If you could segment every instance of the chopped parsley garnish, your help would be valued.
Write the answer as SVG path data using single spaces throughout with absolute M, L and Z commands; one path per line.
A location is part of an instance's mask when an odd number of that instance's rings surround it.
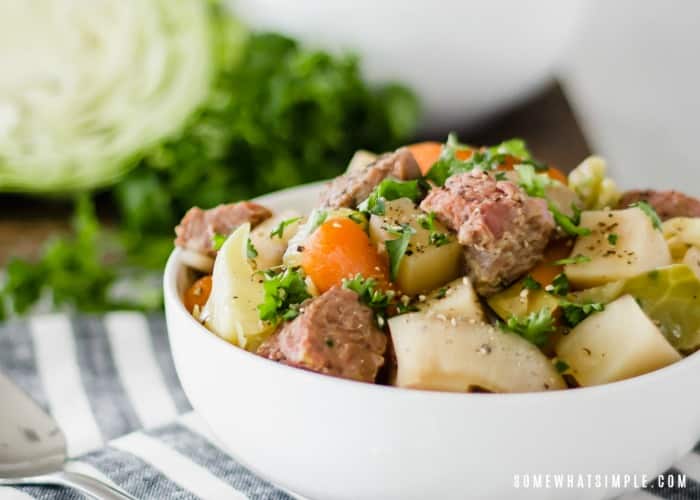
M 264 279 L 263 283 L 264 295 L 263 301 L 258 307 L 259 315 L 261 320 L 276 323 L 280 321 L 294 319 L 299 313 L 299 307 L 302 302 L 311 296 L 308 291 L 304 279 L 299 271 L 294 268 L 288 268 L 277 274 L 269 271 L 264 273 Z
M 609 244 L 615 246 L 617 243 L 618 239 L 618 235 L 614 233 L 612 233 L 608 235 L 607 238 Z
M 247 258 L 249 259 L 253 259 L 257 257 L 258 256 L 258 252 L 251 240 L 252 239 L 248 238 L 247 243 L 246 252 L 247 250 Z
M 353 211 L 348 216 L 349 219 L 357 224 L 362 225 L 364 225 L 366 222 L 364 215 L 359 212 Z
M 436 227 L 435 224 L 435 218 L 436 216 L 435 212 L 432 211 L 425 214 L 420 215 L 418 218 L 418 222 L 420 226 L 424 229 L 434 231 Z
M 568 294 L 570 287 L 569 281 L 567 277 L 564 273 L 559 273 L 553 280 L 551 284 L 546 287 L 546 291 L 551 294 L 560 296 L 564 296 Z
M 399 267 L 402 259 L 407 251 L 411 238 L 415 234 L 415 230 L 407 224 L 403 224 L 397 228 L 393 228 L 389 229 L 390 234 L 398 236 L 396 239 L 385 241 L 386 250 L 389 257 L 390 269 L 390 277 L 392 281 L 395 281 L 398 274 Z
M 448 234 L 434 231 L 429 234 L 429 243 L 434 246 L 439 247 L 444 245 L 450 242 L 450 238 Z
M 211 239 L 212 247 L 215 251 L 217 251 L 221 249 L 227 238 L 227 236 L 218 233 L 214 233 Z
M 497 172 L 494 177 L 496 181 L 503 181 L 507 180 L 507 178 L 506 173 L 501 171 L 502 172 Z
M 436 296 L 436 298 L 439 299 L 446 297 L 448 289 L 447 287 L 442 287 L 437 291 Z
M 385 202 L 395 200 L 401 198 L 408 198 L 415 202 L 421 198 L 424 192 L 423 186 L 418 180 L 402 181 L 391 179 L 383 179 L 372 192 L 367 199 L 358 206 L 359 210 L 377 215 L 384 215 L 385 211 Z
M 522 283 L 522 287 L 523 289 L 532 290 L 538 290 L 542 288 L 541 284 L 530 275 L 527 275 L 524 279 Z
M 327 218 L 328 214 L 325 210 L 315 209 L 310 215 L 309 220 L 307 223 L 309 230 L 309 234 L 313 233 L 320 225 L 324 223 Z
M 509 156 L 516 157 L 521 164 L 529 165 L 538 170 L 547 167 L 533 160 L 523 141 L 519 139 L 512 139 L 497 145 L 480 150 L 476 150 L 464 144 L 460 144 L 455 133 L 450 133 L 446 142 L 443 146 L 439 159 L 431 166 L 425 178 L 441 187 L 450 176 L 461 173 L 469 172 L 475 169 L 486 171 L 494 170 L 504 163 Z M 463 160 L 458 158 L 458 152 L 471 151 L 469 158 Z
M 552 185 L 553 181 L 545 174 L 538 174 L 533 166 L 528 164 L 519 164 L 514 167 L 518 175 L 519 179 L 518 183 L 529 196 L 540 198 L 546 198 L 546 189 Z
M 559 374 L 562 374 L 569 370 L 570 366 L 565 362 L 562 360 L 557 359 L 554 364 L 555 369 L 556 369 Z
M 270 238 L 278 237 L 278 238 L 282 239 L 286 227 L 299 221 L 303 218 L 301 217 L 294 217 L 281 221 L 278 225 L 270 234 Z
M 439 247 L 445 244 L 449 243 L 450 239 L 448 234 L 440 232 L 436 230 L 435 218 L 436 214 L 432 211 L 427 214 L 423 214 L 418 218 L 418 222 L 422 228 L 430 231 L 429 238 L 429 244 Z
M 591 261 L 591 258 L 589 256 L 579 255 L 581 254 L 575 256 L 558 260 L 553 262 L 554 265 L 565 265 L 585 263 Z
M 593 302 L 579 304 L 563 300 L 560 303 L 560 309 L 562 310 L 564 322 L 570 327 L 574 327 L 593 313 L 603 311 L 604 309 L 604 304 Z
M 571 236 L 586 236 L 591 234 L 591 230 L 580 226 L 580 210 L 576 205 L 572 204 L 573 214 L 572 216 L 568 216 L 560 211 L 552 201 L 548 202 L 548 207 L 557 225 L 566 233 Z
M 506 323 L 501 323 L 501 328 L 506 331 L 516 333 L 537 346 L 543 346 L 549 338 L 549 335 L 555 331 L 554 319 L 549 308 L 546 307 L 538 311 L 530 313 L 527 317 L 521 317 L 511 316 Z
M 569 216 L 560 211 L 557 205 L 548 199 L 546 191 L 548 187 L 554 185 L 554 181 L 545 174 L 537 174 L 533 165 L 516 165 L 515 168 L 519 177 L 519 185 L 529 196 L 541 198 L 547 200 L 548 208 L 551 213 L 557 225 L 567 234 L 571 236 L 585 236 L 591 234 L 591 230 L 580 226 L 580 219 L 581 211 L 579 207 L 572 203 L 572 215 Z
M 435 220 L 436 213 L 431 211 L 429 213 L 421 215 L 418 219 L 418 223 L 422 228 L 430 231 L 429 238 L 429 244 L 439 247 L 449 243 L 450 239 L 448 234 L 437 231 Z
M 655 229 L 661 231 L 662 229 L 662 222 L 655 209 L 646 201 L 643 200 L 629 205 L 630 209 L 635 207 L 641 209 L 650 219 L 654 228 Z
M 386 321 L 387 312 L 387 308 L 392 304 L 395 294 L 394 292 L 390 290 L 385 292 L 378 288 L 375 278 L 364 278 L 360 273 L 351 279 L 344 279 L 342 283 L 343 287 L 353 291 L 359 296 L 359 300 L 374 311 L 377 322 L 380 327 L 383 327 Z

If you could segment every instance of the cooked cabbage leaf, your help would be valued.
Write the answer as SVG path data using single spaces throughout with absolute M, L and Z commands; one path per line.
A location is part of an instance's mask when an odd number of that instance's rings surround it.
M 682 352 L 695 351 L 700 345 L 700 281 L 691 268 L 684 264 L 675 264 L 647 272 L 626 280 L 611 283 L 572 294 L 571 300 L 580 303 L 597 302 L 608 303 L 625 294 L 630 294 L 636 299 L 644 311 L 655 321 L 666 338 L 676 349 Z

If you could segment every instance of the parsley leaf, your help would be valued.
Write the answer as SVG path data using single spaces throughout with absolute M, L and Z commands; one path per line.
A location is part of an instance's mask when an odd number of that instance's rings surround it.
M 570 287 L 569 281 L 567 277 L 564 273 L 559 273 L 554 279 L 551 284 L 546 287 L 546 291 L 551 294 L 555 295 L 564 296 L 568 294 Z
M 436 231 L 432 231 L 429 236 L 429 243 L 434 246 L 439 247 L 449 243 L 450 241 L 450 237 L 448 234 Z
M 554 320 L 549 308 L 547 307 L 531 313 L 525 317 L 521 317 L 511 316 L 505 324 L 501 324 L 501 328 L 519 335 L 534 344 L 541 347 L 547 342 L 549 335 L 555 331 Z
M 615 246 L 617 243 L 618 239 L 618 235 L 614 233 L 612 233 L 607 236 L 607 239 L 610 245 Z
M 308 224 L 309 230 L 309 234 L 313 233 L 320 225 L 324 223 L 327 218 L 328 214 L 326 210 L 315 209 L 311 214 L 309 218 Z
M 570 327 L 574 327 L 593 313 L 603 311 L 604 307 L 604 303 L 595 303 L 593 302 L 580 304 L 562 300 L 560 303 L 560 309 L 562 310 L 564 322 Z
M 589 262 L 592 260 L 589 256 L 585 256 L 580 254 L 575 256 L 558 260 L 553 262 L 554 265 L 562 265 L 577 264 Z
M 523 281 L 522 283 L 522 287 L 523 289 L 532 290 L 538 290 L 542 288 L 541 284 L 537 281 L 530 275 L 527 275 Z
M 563 213 L 551 202 L 549 202 L 548 207 L 557 225 L 561 227 L 564 232 L 571 236 L 586 236 L 591 234 L 591 230 L 580 226 L 580 211 L 575 205 L 571 205 L 574 210 L 574 215 L 570 217 Z
M 219 251 L 225 242 L 228 236 L 226 235 L 221 234 L 217 233 L 214 233 L 211 239 L 212 247 L 215 251 Z
M 278 225 L 270 234 L 271 239 L 275 237 L 282 239 L 286 227 L 299 221 L 303 218 L 301 217 L 294 217 L 281 221 Z
M 563 360 L 557 359 L 554 364 L 555 369 L 556 369 L 559 374 L 562 374 L 569 370 L 570 366 L 565 362 Z
M 646 201 L 643 200 L 632 204 L 628 206 L 631 208 L 639 208 L 650 218 L 653 228 L 660 231 L 662 230 L 662 222 L 655 209 Z
M 283 320 L 291 320 L 299 314 L 299 305 L 310 296 L 304 278 L 296 268 L 287 268 L 282 273 L 265 272 L 263 285 L 264 293 L 263 301 L 258 307 L 260 320 L 276 323 Z
M 505 172 L 497 172 L 494 177 L 496 181 L 503 181 L 507 180 L 507 177 Z
M 415 202 L 423 196 L 423 189 L 418 180 L 402 181 L 388 178 L 381 181 L 375 188 L 366 200 L 361 203 L 358 207 L 359 210 L 377 215 L 384 215 L 385 211 L 385 201 L 392 201 L 401 198 L 408 198 Z
M 397 239 L 385 241 L 386 250 L 389 257 L 390 267 L 390 277 L 392 281 L 395 281 L 398 274 L 400 263 L 408 248 L 411 238 L 415 233 L 415 229 L 405 223 L 398 229 L 393 229 L 388 232 L 394 235 L 398 235 Z
M 540 198 L 546 198 L 546 189 L 552 185 L 553 181 L 545 174 L 538 174 L 533 166 L 528 164 L 519 164 L 514 167 L 519 177 L 518 185 L 530 196 Z
M 454 133 L 450 133 L 446 142 L 443 146 L 439 159 L 432 166 L 424 178 L 441 187 L 449 177 L 455 174 L 469 172 L 475 169 L 486 171 L 493 171 L 506 161 L 509 156 L 517 157 L 519 163 L 529 165 L 536 169 L 547 168 L 533 160 L 523 141 L 519 139 L 513 139 L 494 146 L 478 150 L 460 143 Z M 471 150 L 470 156 L 466 159 L 460 159 L 458 153 Z
M 387 309 L 392 303 L 395 293 L 390 290 L 385 292 L 378 288 L 376 279 L 372 278 L 364 278 L 361 274 L 357 274 L 353 279 L 343 279 L 342 286 L 357 293 L 361 302 L 368 306 L 374 311 L 377 322 L 380 327 L 383 327 L 386 321 Z
M 422 214 L 417 221 L 422 228 L 430 231 L 429 238 L 429 244 L 439 247 L 444 245 L 450 242 L 450 238 L 448 234 L 438 231 L 435 222 L 436 213 L 432 211 L 426 214 Z
M 252 242 L 250 238 L 248 238 L 247 243 L 247 258 L 252 260 L 258 256 L 258 254 L 257 250 Z

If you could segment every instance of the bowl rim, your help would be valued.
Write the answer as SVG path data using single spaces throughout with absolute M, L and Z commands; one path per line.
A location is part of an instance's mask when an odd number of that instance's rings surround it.
M 174 312 L 179 316 L 183 315 L 187 317 L 187 323 L 180 330 L 188 329 L 188 334 L 205 335 L 214 341 L 220 343 L 221 348 L 228 348 L 234 357 L 243 362 L 257 364 L 261 369 L 276 370 L 282 376 L 294 374 L 299 377 L 308 378 L 309 383 L 327 384 L 341 388 L 354 388 L 359 391 L 371 391 L 397 397 L 416 397 L 428 399 L 449 401 L 477 399 L 483 401 L 541 400 L 553 398 L 588 397 L 603 396 L 610 392 L 624 391 L 664 382 L 668 378 L 674 377 L 676 372 L 690 370 L 697 365 L 697 371 L 700 372 L 700 350 L 666 367 L 627 379 L 594 386 L 535 392 L 513 393 L 468 393 L 418 389 L 412 389 L 362 382 L 321 374 L 276 362 L 263 357 L 234 345 L 212 332 L 199 322 L 187 311 L 177 286 L 177 277 L 185 267 L 181 259 L 182 250 L 176 246 L 168 258 L 163 275 L 163 288 L 165 309 L 174 308 Z M 322 183 L 311 183 L 273 192 L 254 199 L 254 201 L 264 203 L 283 195 L 289 195 L 299 191 L 310 190 Z M 171 337 L 170 325 L 167 336 Z

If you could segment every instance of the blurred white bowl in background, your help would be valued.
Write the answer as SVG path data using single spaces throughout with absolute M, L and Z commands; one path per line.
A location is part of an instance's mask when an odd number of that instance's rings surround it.
M 426 2 L 422 0 L 325 0 L 321 1 L 257 0 L 227 0 L 239 17 L 255 28 L 274 30 L 290 34 L 313 46 L 336 50 L 351 50 L 361 55 L 366 76 L 372 81 L 400 80 L 414 89 L 421 97 L 424 108 L 424 127 L 434 129 L 454 126 L 467 127 L 518 102 L 537 90 L 552 77 L 553 69 L 576 28 L 585 3 L 581 0 L 536 0 L 525 2 L 506 0 L 445 0 L 438 2 Z

